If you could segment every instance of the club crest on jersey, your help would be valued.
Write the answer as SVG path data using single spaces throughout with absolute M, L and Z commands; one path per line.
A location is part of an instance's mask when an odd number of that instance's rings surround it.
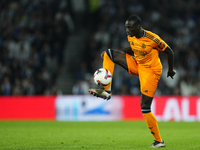
M 143 42 L 142 47 L 143 48 L 144 48 L 145 50 L 146 46 Z
M 134 43 L 132 41 L 131 44 L 132 45 L 134 46 Z
M 163 42 L 159 42 L 161 43 L 157 46 L 161 49 L 162 49 L 166 46 L 165 45 Z

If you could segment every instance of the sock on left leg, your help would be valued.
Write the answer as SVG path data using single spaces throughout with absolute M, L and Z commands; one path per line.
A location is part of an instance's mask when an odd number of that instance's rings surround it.
M 104 54 L 103 63 L 103 68 L 104 68 L 108 69 L 111 73 L 113 77 L 114 68 L 115 64 L 114 63 L 111 59 L 107 53 L 109 52 L 107 50 Z M 105 86 L 104 87 L 104 88 L 107 92 L 108 90 L 111 91 L 111 87 L 112 81 L 111 82 L 109 85 Z
M 157 120 L 153 114 L 152 112 L 144 113 L 143 111 L 143 116 L 145 120 L 150 131 L 154 137 L 155 141 L 162 142 L 162 141 L 159 130 L 157 122 Z

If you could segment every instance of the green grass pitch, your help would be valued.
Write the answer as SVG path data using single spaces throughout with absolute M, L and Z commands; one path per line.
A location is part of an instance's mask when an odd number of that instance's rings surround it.
M 68 122 L 46 121 L 0 121 L 0 150 L 146 150 L 153 142 L 153 137 L 150 133 L 144 121 L 125 121 L 103 122 Z M 158 123 L 162 137 L 165 142 L 166 146 L 165 150 L 200 150 L 200 122 L 158 122 Z

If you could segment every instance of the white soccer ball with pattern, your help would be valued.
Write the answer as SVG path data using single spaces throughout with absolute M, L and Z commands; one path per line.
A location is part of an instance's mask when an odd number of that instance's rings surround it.
M 99 68 L 101 69 L 96 70 L 94 74 L 94 81 L 97 85 L 101 86 L 105 86 L 109 84 L 110 83 L 112 79 L 112 75 L 111 75 L 110 71 L 104 68 Z

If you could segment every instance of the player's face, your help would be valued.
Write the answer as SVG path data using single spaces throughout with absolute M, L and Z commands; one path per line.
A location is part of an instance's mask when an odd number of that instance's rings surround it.
M 139 30 L 139 26 L 133 23 L 135 22 L 131 21 L 128 21 L 128 19 L 125 23 L 126 30 L 127 36 L 128 34 L 131 38 L 132 37 L 137 35 Z

